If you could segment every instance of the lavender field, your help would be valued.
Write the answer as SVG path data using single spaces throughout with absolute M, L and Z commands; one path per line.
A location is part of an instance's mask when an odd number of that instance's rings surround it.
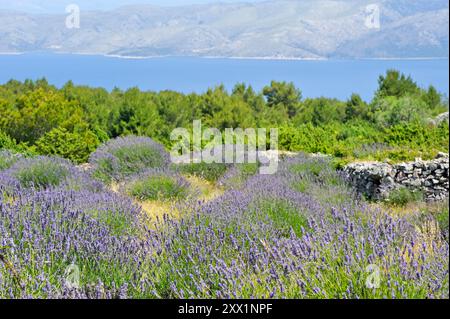
M 313 157 L 301 154 L 283 160 L 276 175 L 258 175 L 254 164 L 231 165 L 211 164 L 174 165 L 169 163 L 166 150 L 148 138 L 127 137 L 109 141 L 90 156 L 90 164 L 77 167 L 67 160 L 49 157 L 28 157 L 5 151 L 0 151 L 0 298 L 435 298 L 449 298 L 448 203 L 412 206 L 404 209 L 368 202 L 348 187 L 326 157 Z M 441 220 L 446 213 L 447 222 Z

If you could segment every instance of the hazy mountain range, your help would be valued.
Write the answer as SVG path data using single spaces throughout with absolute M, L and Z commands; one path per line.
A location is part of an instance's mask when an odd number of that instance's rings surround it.
M 377 1 L 355 0 L 337 0 L 333 1 L 311 0 L 274 1 L 243 3 L 222 3 L 169 7 L 163 7 L 139 4 L 122 7 L 109 11 L 85 11 L 81 8 L 80 29 L 70 29 L 65 26 L 67 13 L 34 13 L 11 10 L 0 10 L 0 52 L 9 53 L 44 51 L 67 53 L 98 54 L 139 57 L 160 56 L 249 57 L 274 58 L 390 58 L 449 57 L 449 4 L 447 0 L 387 0 L 378 2 L 380 10 L 380 29 L 370 28 L 366 25 L 367 15 L 366 6 Z

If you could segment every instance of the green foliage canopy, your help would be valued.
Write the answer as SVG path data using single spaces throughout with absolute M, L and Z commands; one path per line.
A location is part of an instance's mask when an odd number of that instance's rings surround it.
M 342 158 L 408 159 L 417 156 L 431 157 L 439 151 L 448 151 L 448 123 L 437 126 L 430 124 L 430 120 L 448 110 L 448 100 L 433 87 L 421 88 L 409 77 L 395 70 L 388 70 L 386 74 L 379 77 L 379 86 L 372 101 L 366 102 L 357 94 L 352 94 L 346 102 L 323 97 L 302 99 L 302 92 L 291 83 L 273 81 L 259 92 L 244 83 L 238 83 L 230 93 L 222 86 L 213 87 L 202 94 L 184 94 L 172 91 L 152 92 L 134 88 L 124 91 L 116 88 L 110 92 L 100 88 L 77 86 L 70 82 L 59 89 L 51 85 L 44 79 L 35 81 L 27 80 L 23 82 L 12 80 L 0 87 L 0 148 L 32 152 L 44 155 L 59 155 L 78 163 L 85 162 L 90 154 L 100 144 L 111 138 L 129 135 L 148 136 L 167 147 L 171 147 L 170 134 L 177 126 L 192 130 L 192 121 L 201 119 L 204 127 L 237 128 L 276 127 L 280 129 L 279 147 L 286 150 L 327 153 Z

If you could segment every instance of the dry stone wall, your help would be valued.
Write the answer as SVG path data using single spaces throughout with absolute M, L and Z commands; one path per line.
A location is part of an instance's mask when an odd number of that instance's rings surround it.
M 413 190 L 417 190 L 422 192 L 428 201 L 432 201 L 445 199 L 449 194 L 449 155 L 445 153 L 440 153 L 435 160 L 425 161 L 418 159 L 414 162 L 402 163 L 394 165 L 386 163 L 375 162 L 367 163 L 353 163 L 346 166 L 343 170 L 344 177 L 349 183 L 355 187 L 358 192 L 364 194 L 369 198 L 376 200 L 386 199 L 393 190 L 403 187 Z

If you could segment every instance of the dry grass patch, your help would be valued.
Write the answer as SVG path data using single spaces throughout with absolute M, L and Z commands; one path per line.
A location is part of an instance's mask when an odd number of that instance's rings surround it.
M 144 212 L 152 219 L 157 220 L 162 220 L 165 214 L 170 218 L 178 219 L 178 218 L 182 217 L 180 210 L 175 203 L 163 201 L 145 201 L 143 202 L 138 202 L 141 206 Z
M 372 203 L 369 205 L 373 208 L 388 212 L 392 217 L 403 217 L 420 212 L 425 212 L 429 213 L 433 215 L 440 213 L 444 208 L 448 206 L 448 201 L 436 202 L 427 202 L 421 201 L 423 202 L 414 202 L 408 203 L 404 206 L 398 206 L 387 203 L 382 202 Z
M 191 185 L 192 187 L 197 189 L 199 192 L 199 200 L 207 202 L 212 200 L 220 196 L 224 193 L 223 189 L 217 186 L 212 182 L 210 182 L 202 178 L 195 176 L 191 175 L 185 177 Z
M 154 221 L 162 220 L 166 214 L 170 219 L 177 219 L 182 218 L 184 214 L 189 214 L 190 209 L 184 206 L 189 205 L 189 201 L 196 200 L 193 198 L 187 198 L 182 201 L 162 201 L 158 200 L 148 201 L 137 201 L 149 218 Z M 205 203 L 214 199 L 222 195 L 224 191 L 213 183 L 201 178 L 194 176 L 185 176 L 186 180 L 190 183 L 191 187 L 196 190 L 199 195 L 198 196 L 197 200 Z

